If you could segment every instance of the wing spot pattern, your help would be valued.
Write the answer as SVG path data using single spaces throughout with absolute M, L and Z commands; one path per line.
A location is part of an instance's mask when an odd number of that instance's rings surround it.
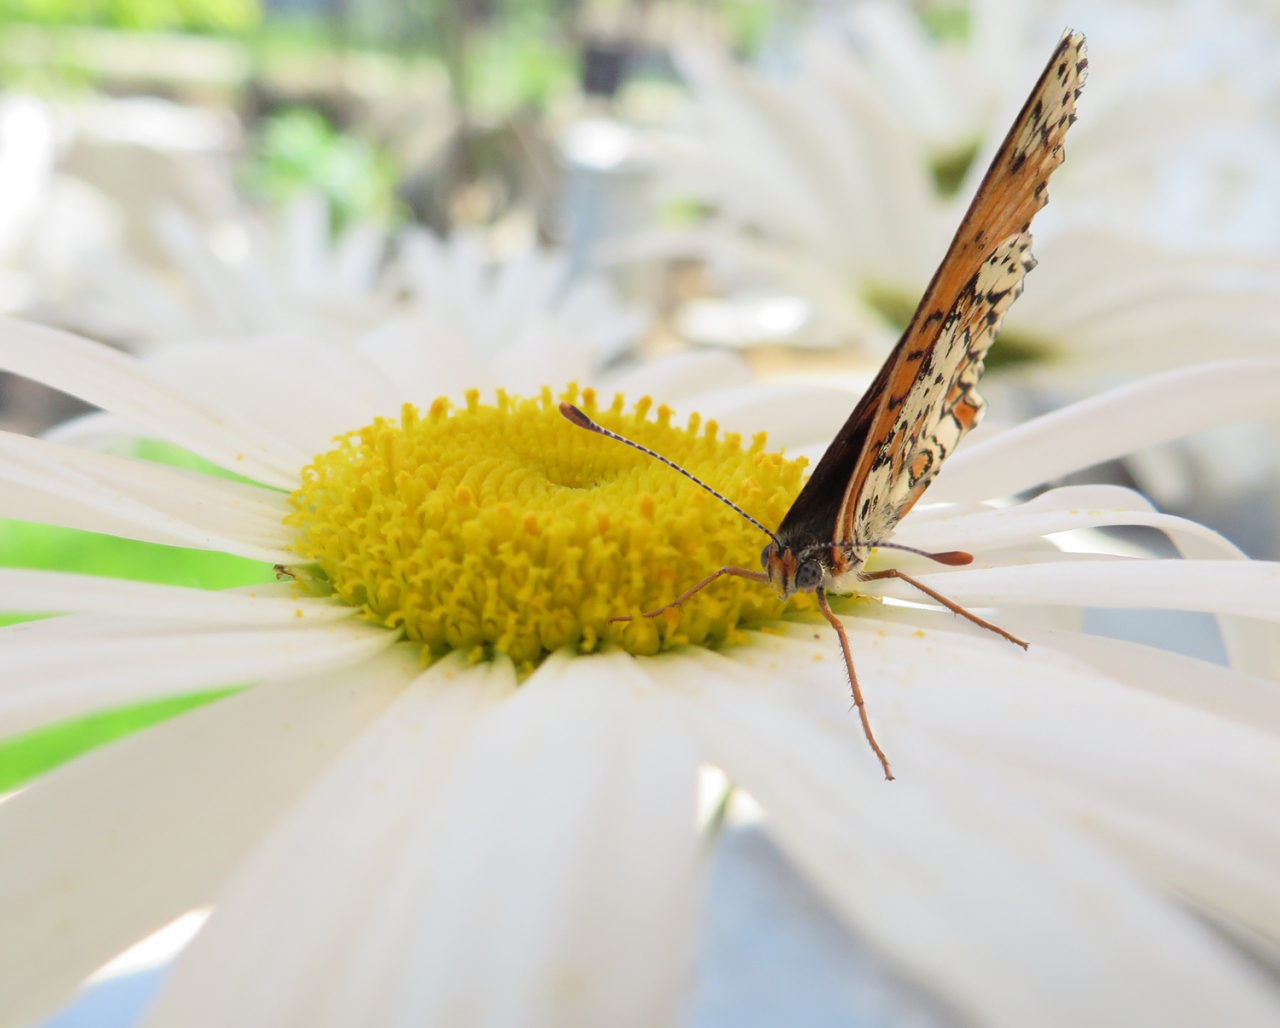
M 895 410 L 902 410 L 871 465 L 852 538 L 874 540 L 885 539 L 907 505 L 926 488 L 960 440 L 979 422 L 987 404 L 976 391 L 985 355 L 998 332 L 1004 314 L 1021 292 L 1023 278 L 1035 263 L 1030 253 L 1030 237 L 1024 233 L 1010 238 L 989 257 L 944 322 L 931 359 L 937 370 L 929 377 L 932 388 L 890 398 Z

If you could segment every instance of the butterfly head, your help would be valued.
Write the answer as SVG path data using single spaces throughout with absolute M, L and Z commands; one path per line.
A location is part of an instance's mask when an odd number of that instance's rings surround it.
M 828 571 L 814 556 L 804 554 L 802 559 L 788 546 L 776 540 L 766 545 L 761 555 L 761 565 L 768 575 L 770 584 L 781 599 L 785 600 L 798 591 L 811 591 L 821 585 Z

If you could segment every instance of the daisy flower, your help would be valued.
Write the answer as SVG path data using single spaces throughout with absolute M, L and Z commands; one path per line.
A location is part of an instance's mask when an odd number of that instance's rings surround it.
M 1029 653 L 887 586 L 842 608 L 874 720 L 900 780 L 887 784 L 850 711 L 841 658 L 826 623 L 741 579 L 716 584 L 670 616 L 624 624 L 607 619 L 669 598 L 709 566 L 753 560 L 762 540 L 748 524 L 667 468 L 562 420 L 548 391 L 433 401 L 350 422 L 337 441 L 310 383 L 233 407 L 184 397 L 132 357 L 57 331 L 8 321 L 0 334 L 0 367 L 77 395 L 240 476 L 236 482 L 38 439 L 2 434 L 0 514 L 281 563 L 294 577 L 275 585 L 220 593 L 70 574 L 0 570 L 3 610 L 63 615 L 0 628 L 0 722 L 8 734 L 137 699 L 242 683 L 252 687 L 87 755 L 38 779 L 0 806 L 0 1009 L 4 1025 L 31 1024 L 123 949 L 190 910 L 214 908 L 148 1014 L 146 1025 L 526 1024 L 647 1026 L 677 1022 L 687 993 L 703 847 L 694 823 L 700 767 L 715 766 L 764 808 L 763 828 L 842 922 L 965 1022 L 997 1026 L 1280 1025 L 1280 995 L 1246 951 L 1280 936 L 1275 805 L 1280 796 L 1280 715 L 1273 688 L 1280 568 L 1243 556 L 1207 528 L 1159 513 L 1127 489 L 1062 488 L 1002 507 L 981 502 L 1182 429 L 1191 394 L 1200 419 L 1232 420 L 1275 394 L 1280 362 L 1230 363 L 1176 373 L 1071 407 L 961 451 L 900 531 L 904 542 L 974 551 L 974 566 L 922 575 L 927 582 L 1026 634 Z M 801 484 L 802 464 L 665 407 L 569 393 L 599 420 L 661 450 L 724 488 L 765 524 L 776 523 Z M 1234 669 L 1069 629 L 1081 606 L 1189 609 L 1217 614 Z M 1165 532 L 1186 559 L 1131 559 L 1051 543 L 1115 524 Z

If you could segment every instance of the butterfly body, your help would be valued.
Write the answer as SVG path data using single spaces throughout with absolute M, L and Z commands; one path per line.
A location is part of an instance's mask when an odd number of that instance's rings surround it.
M 779 534 L 778 542 L 767 544 L 761 556 L 761 564 L 771 586 L 783 601 L 797 592 L 810 592 L 822 587 L 826 592 L 843 593 L 853 592 L 870 549 L 851 546 L 833 546 L 829 543 L 813 542 L 797 546 L 791 545 Z

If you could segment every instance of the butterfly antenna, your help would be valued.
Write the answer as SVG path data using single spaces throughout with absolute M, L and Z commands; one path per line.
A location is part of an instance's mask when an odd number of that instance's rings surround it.
M 684 476 L 718 499 L 777 543 L 776 535 L 730 500 L 682 467 L 660 454 L 597 424 L 575 406 L 566 402 L 561 402 L 558 407 L 562 415 L 576 426 L 625 444 L 661 462 Z

